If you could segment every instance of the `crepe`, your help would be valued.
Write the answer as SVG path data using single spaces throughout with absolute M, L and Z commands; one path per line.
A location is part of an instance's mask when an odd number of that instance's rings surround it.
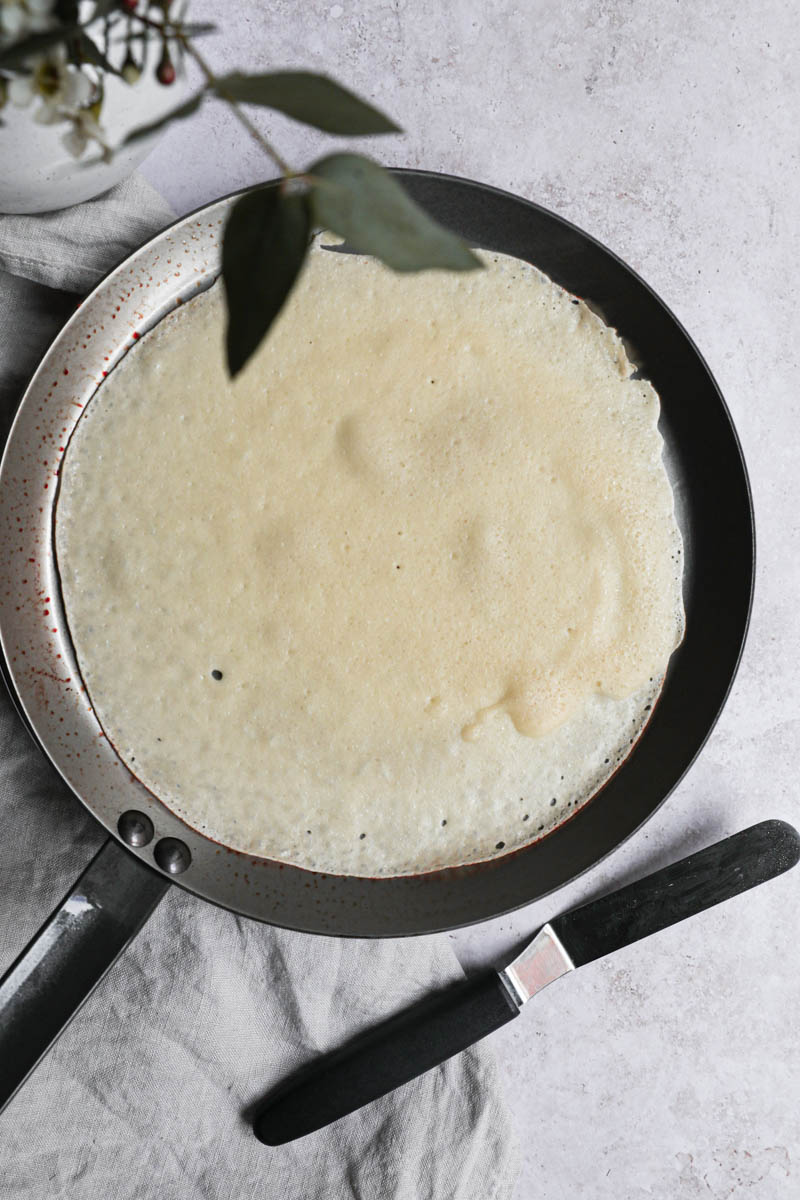
M 130 770 L 189 824 L 231 847 L 318 870 L 361 875 L 402 874 L 487 858 L 542 835 L 592 795 L 628 752 L 650 711 L 668 660 L 682 634 L 681 541 L 661 452 L 658 396 L 633 370 L 618 336 L 584 305 L 533 267 L 502 255 L 484 254 L 485 271 L 396 276 L 371 259 L 336 252 L 317 241 L 295 292 L 260 350 L 233 384 L 223 369 L 224 303 L 218 284 L 172 313 L 143 338 L 100 387 L 77 425 L 62 464 L 55 542 L 68 624 L 89 696 L 103 729 Z

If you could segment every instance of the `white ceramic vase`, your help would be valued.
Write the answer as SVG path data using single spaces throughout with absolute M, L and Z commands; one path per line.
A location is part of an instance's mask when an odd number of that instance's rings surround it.
M 90 145 L 79 160 L 71 156 L 62 140 L 70 128 L 68 122 L 41 124 L 32 119 L 37 100 L 30 105 L 21 109 L 8 102 L 3 108 L 0 132 L 0 213 L 36 213 L 67 207 L 101 194 L 128 176 L 152 149 L 158 139 L 157 133 L 116 152 L 108 164 L 99 157 L 97 148 Z M 170 87 L 158 84 L 152 67 L 132 86 L 114 75 L 105 75 L 101 124 L 112 147 L 120 144 L 130 130 L 153 121 L 179 104 L 187 87 L 182 75 Z

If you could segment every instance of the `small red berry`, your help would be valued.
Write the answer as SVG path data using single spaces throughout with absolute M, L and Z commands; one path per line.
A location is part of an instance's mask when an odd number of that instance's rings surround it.
M 123 9 L 128 12 L 134 12 L 137 7 L 138 0 L 121 0 L 121 4 Z
M 159 82 L 163 85 L 168 86 L 174 83 L 176 78 L 176 73 L 175 68 L 166 50 L 165 50 L 157 69 L 156 75 Z

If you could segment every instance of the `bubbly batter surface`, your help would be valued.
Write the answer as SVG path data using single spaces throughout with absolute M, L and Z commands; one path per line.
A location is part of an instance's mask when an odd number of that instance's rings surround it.
M 67 619 L 88 691 L 106 733 L 129 768 L 190 824 L 237 848 L 323 870 L 355 874 L 396 874 L 488 857 L 540 835 L 596 790 L 625 754 L 645 721 L 670 654 L 682 636 L 681 543 L 661 454 L 657 394 L 633 373 L 616 332 L 537 270 L 508 257 L 485 254 L 485 272 L 396 276 L 373 261 L 316 246 L 295 293 L 264 346 L 233 385 L 223 369 L 223 299 L 218 285 L 168 316 L 132 350 L 99 389 L 78 425 L 64 459 L 55 526 Z

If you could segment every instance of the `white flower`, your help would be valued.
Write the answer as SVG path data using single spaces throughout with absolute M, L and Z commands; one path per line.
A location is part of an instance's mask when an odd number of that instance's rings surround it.
M 17 39 L 27 34 L 42 31 L 50 27 L 54 0 L 0 0 L 0 36 Z
M 68 62 L 66 50 L 62 44 L 50 51 L 46 59 L 42 60 L 34 73 L 38 90 L 47 106 L 72 112 L 90 103 L 93 99 L 94 89 L 92 82 L 82 70 Z M 42 118 L 37 115 L 37 119 L 49 123 L 50 118 Z
M 27 15 L 23 5 L 15 0 L 0 0 L 0 33 L 11 39 L 15 39 L 19 37 L 26 31 Z
M 37 123 L 50 124 L 72 115 L 92 103 L 95 98 L 95 86 L 85 72 L 68 62 L 65 47 L 57 46 L 45 56 L 41 56 L 29 61 L 30 74 L 13 77 L 9 82 L 8 93 L 12 103 L 20 107 L 27 107 L 37 95 L 42 102 L 33 114 Z
M 106 132 L 98 122 L 91 108 L 85 108 L 70 116 L 72 126 L 68 132 L 63 135 L 62 142 L 69 153 L 76 158 L 81 157 L 90 142 L 94 141 L 100 146 L 103 152 L 102 156 L 105 161 L 111 161 L 111 150 L 108 144 Z
M 98 122 L 103 90 L 92 79 L 93 68 L 87 68 L 88 72 L 69 62 L 65 46 L 59 45 L 42 55 L 28 61 L 29 74 L 15 76 L 8 82 L 8 97 L 15 106 L 26 107 L 35 99 L 40 100 L 33 113 L 33 119 L 40 124 L 54 124 L 67 121 L 71 123 L 62 140 L 70 154 L 79 158 L 90 141 L 95 141 L 102 147 L 104 159 L 110 154 L 105 134 Z
M 39 124 L 69 123 L 61 141 L 73 157 L 80 157 L 91 141 L 100 146 L 104 160 L 110 161 L 111 153 L 106 134 L 99 122 L 102 100 L 102 73 L 90 65 L 80 66 L 70 62 L 65 44 L 56 44 L 44 53 L 26 59 L 23 73 L 2 79 L 7 97 L 15 106 L 26 107 L 38 99 L 32 118 Z M 17 40 L 29 33 L 51 28 L 55 0 L 0 0 L 0 43 L 6 39 Z

